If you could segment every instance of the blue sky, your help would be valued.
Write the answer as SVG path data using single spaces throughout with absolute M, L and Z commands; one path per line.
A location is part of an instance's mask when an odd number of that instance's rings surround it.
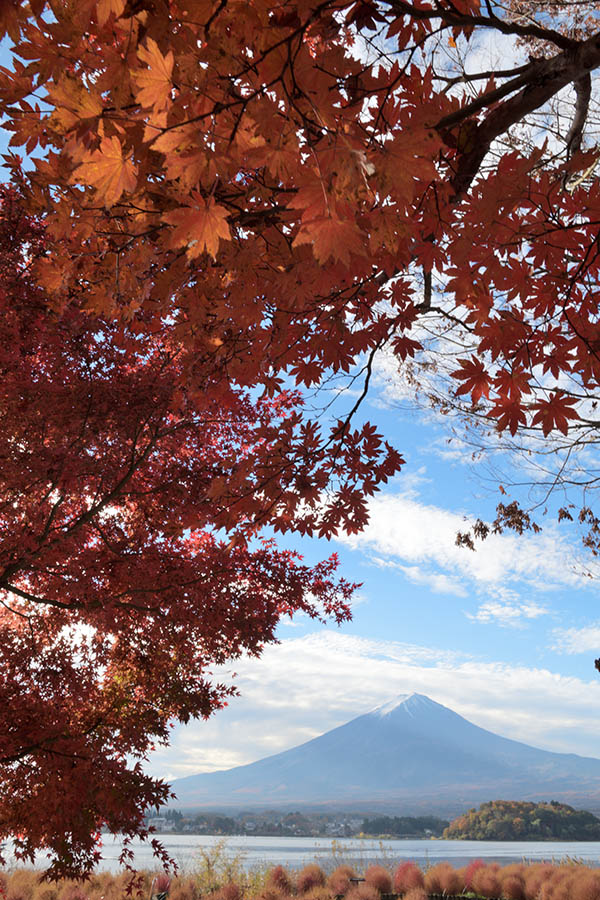
M 382 358 L 360 416 L 376 424 L 407 460 L 402 472 L 373 500 L 370 523 L 362 535 L 329 541 L 285 538 L 280 543 L 300 550 L 310 563 L 337 551 L 343 576 L 361 583 L 351 621 L 341 628 L 319 626 L 304 616 L 280 625 L 280 645 L 267 648 L 261 660 L 238 660 L 214 675 L 230 681 L 234 670 L 241 695 L 210 720 L 173 729 L 171 747 L 154 752 L 146 768 L 156 776 L 170 778 L 246 763 L 305 741 L 397 695 L 419 690 L 484 727 L 543 748 L 600 756 L 600 679 L 592 664 L 600 652 L 600 581 L 580 574 L 588 561 L 576 535 L 547 517 L 541 535 L 518 537 L 508 534 L 491 538 L 474 553 L 455 547 L 455 535 L 473 515 L 490 519 L 500 496 L 497 478 L 489 478 L 485 460 L 472 461 L 470 448 L 451 435 L 451 421 L 418 407 L 388 361 Z M 505 65 L 514 51 L 505 45 L 480 49 L 487 63 L 492 49 Z M 337 406 L 350 408 L 354 398 L 348 393 L 340 397 Z M 505 455 L 503 462 L 509 471 L 514 462 Z
M 370 523 L 361 535 L 333 540 L 283 540 L 286 545 L 301 549 L 309 562 L 336 551 L 343 575 L 362 583 L 350 622 L 339 628 L 318 626 L 303 616 L 279 628 L 280 645 L 266 649 L 261 660 L 240 660 L 218 674 L 228 677 L 233 669 L 242 694 L 209 721 L 175 729 L 172 748 L 155 752 L 148 767 L 156 775 L 172 777 L 245 763 L 305 741 L 399 694 L 420 691 L 486 728 L 546 749 L 600 756 L 600 681 L 592 663 L 600 651 L 599 581 L 580 574 L 587 557 L 576 535 L 546 516 L 541 534 L 518 537 L 509 533 L 488 539 L 475 553 L 455 546 L 455 534 L 473 514 L 489 519 L 502 495 L 486 473 L 485 460 L 473 463 L 470 450 L 451 438 L 450 421 L 415 407 L 401 390 L 401 409 L 390 376 L 390 364 L 383 360 L 363 412 L 407 458 L 405 468 L 372 502 Z

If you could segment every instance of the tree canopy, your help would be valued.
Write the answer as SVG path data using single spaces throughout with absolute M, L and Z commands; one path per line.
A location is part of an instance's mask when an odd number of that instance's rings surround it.
M 11 137 L 13 184 L 1 193 L 2 406 L 0 512 L 2 518 L 0 835 L 16 833 L 19 853 L 50 847 L 58 871 L 76 875 L 94 865 L 99 827 L 144 835 L 143 810 L 165 798 L 168 787 L 144 776 L 141 762 L 155 740 L 167 740 L 169 721 L 209 714 L 226 700 L 228 687 L 212 683 L 209 667 L 274 641 L 278 619 L 297 611 L 346 619 L 352 586 L 334 579 L 335 558 L 310 569 L 267 537 L 275 531 L 327 536 L 365 526 L 368 498 L 402 467 L 402 457 L 368 424 L 354 425 L 378 352 L 392 352 L 401 368 L 423 351 L 418 327 L 436 318 L 468 335 L 467 351 L 451 361 L 452 392 L 500 433 L 568 436 L 569 448 L 595 444 L 600 328 L 596 295 L 600 193 L 593 172 L 599 153 L 586 133 L 600 53 L 595 17 L 548 2 L 529 9 L 463 0 L 284 0 L 279 4 L 260 0 L 6 0 L 0 22 L 13 44 L 13 66 L 0 69 L 0 107 Z M 469 48 L 489 32 L 516 38 L 529 45 L 530 59 L 499 71 L 468 69 Z M 360 382 L 342 417 L 328 424 L 309 411 L 304 398 L 334 376 Z M 600 524 L 588 498 L 596 479 L 590 477 L 579 511 L 595 551 Z M 499 524 L 527 525 L 519 508 L 507 506 Z M 558 102 L 568 129 L 553 128 L 549 108 Z M 542 116 L 533 135 L 528 117 Z M 35 162 L 23 173 L 22 154 Z
M 600 837 L 600 819 L 588 811 L 575 809 L 571 806 L 554 801 L 537 803 L 525 801 L 491 801 L 481 805 L 479 810 L 472 809 L 467 813 L 454 819 L 444 831 L 443 837 L 450 839 L 481 840 L 558 840 L 597 841 Z
M 226 535 L 210 491 L 215 480 L 226 484 L 231 503 L 253 489 L 254 472 L 246 472 L 246 458 L 258 444 L 273 454 L 292 420 L 282 400 L 253 399 L 241 392 L 226 406 L 198 393 L 182 398 L 179 377 L 186 356 L 159 336 L 84 313 L 73 302 L 58 315 L 27 273 L 45 249 L 44 231 L 27 217 L 12 189 L 3 190 L 0 235 L 2 401 L 0 454 L 3 464 L 0 491 L 1 555 L 0 680 L 0 824 L 3 836 L 16 835 L 16 851 L 28 859 L 37 846 L 53 850 L 63 874 L 83 872 L 97 857 L 96 838 L 101 825 L 126 834 L 145 833 L 143 811 L 166 800 L 169 786 L 145 776 L 140 762 L 155 741 L 167 741 L 170 721 L 208 715 L 225 704 L 232 686 L 213 683 L 209 668 L 244 653 L 257 654 L 272 640 L 279 617 L 301 611 L 313 617 L 348 618 L 352 584 L 335 579 L 336 557 L 310 568 L 293 553 L 277 550 L 272 540 L 243 541 Z

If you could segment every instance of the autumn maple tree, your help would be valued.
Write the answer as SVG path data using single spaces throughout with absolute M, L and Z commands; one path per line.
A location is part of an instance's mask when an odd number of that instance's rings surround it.
M 212 681 L 210 667 L 245 652 L 257 655 L 272 640 L 279 617 L 296 612 L 345 620 L 353 586 L 334 578 L 335 557 L 309 569 L 291 552 L 278 551 L 271 540 L 250 540 L 244 525 L 255 504 L 268 502 L 277 475 L 259 485 L 252 461 L 259 448 L 274 461 L 283 445 L 293 453 L 297 398 L 251 399 L 245 391 L 220 393 L 218 403 L 210 392 L 182 390 L 180 379 L 190 355 L 159 336 L 83 313 L 75 300 L 57 314 L 27 273 L 47 250 L 43 228 L 24 213 L 19 197 L 10 187 L 1 196 L 0 269 L 2 400 L 0 418 L 2 565 L 0 611 L 0 827 L 4 836 L 15 835 L 16 853 L 26 859 L 40 845 L 55 854 L 55 870 L 64 874 L 84 873 L 98 857 L 96 840 L 100 825 L 127 834 L 144 834 L 144 811 L 168 798 L 168 785 L 145 776 L 140 762 L 154 742 L 167 741 L 170 720 L 206 716 L 224 704 L 233 687 Z M 296 471 L 280 465 L 277 489 L 281 498 L 291 491 Z
M 55 853 L 56 871 L 81 872 L 94 865 L 98 827 L 143 835 L 143 810 L 166 796 L 167 787 L 144 776 L 141 763 L 153 740 L 167 740 L 168 722 L 210 713 L 224 701 L 228 687 L 212 683 L 209 666 L 271 642 L 279 616 L 299 610 L 346 618 L 351 587 L 333 577 L 334 559 L 311 569 L 261 535 L 290 531 L 323 537 L 365 526 L 368 497 L 401 468 L 402 458 L 369 424 L 355 424 L 379 352 L 391 353 L 402 368 L 421 358 L 424 327 L 435 320 L 460 329 L 464 350 L 451 359 L 449 400 L 463 402 L 504 434 L 594 435 L 600 340 L 597 292 L 600 192 L 593 174 L 598 152 L 586 131 L 600 49 L 593 13 L 574 28 L 539 4 L 533 11 L 476 0 L 281 0 L 29 0 L 6 0 L 0 21 L 13 45 L 13 62 L 0 70 L 0 107 L 12 136 L 6 160 L 15 184 L 2 194 L 2 473 L 0 503 L 2 520 L 0 834 L 16 833 L 24 856 L 45 845 Z M 470 70 L 461 63 L 480 36 L 494 32 L 530 43 L 531 59 L 496 71 Z M 320 421 L 303 401 L 335 376 L 360 382 L 337 421 Z M 530 116 L 547 111 L 570 88 L 574 96 L 568 130 L 527 130 Z

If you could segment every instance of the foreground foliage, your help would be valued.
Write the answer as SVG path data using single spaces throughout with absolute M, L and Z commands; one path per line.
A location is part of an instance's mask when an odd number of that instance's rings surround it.
M 15 43 L 15 68 L 0 72 L 0 104 L 14 146 L 39 157 L 28 180 L 31 209 L 48 216 L 55 241 L 52 255 L 38 262 L 35 274 L 58 310 L 79 290 L 84 307 L 94 314 L 142 322 L 144 330 L 165 330 L 195 356 L 184 377 L 189 389 L 227 397 L 234 386 L 256 387 L 275 397 L 288 380 L 308 388 L 361 367 L 366 393 L 376 353 L 386 346 L 400 364 L 419 353 L 422 337 L 437 321 L 461 327 L 451 366 L 457 393 L 501 432 L 567 437 L 573 451 L 596 443 L 595 397 L 600 379 L 596 290 L 600 263 L 596 249 L 600 202 L 593 120 L 585 135 L 597 85 L 590 76 L 600 65 L 595 4 L 517 3 L 381 0 L 287 0 L 279 3 L 203 0 L 6 1 L 0 23 Z M 366 522 L 366 500 L 382 472 L 365 473 L 359 461 L 379 462 L 388 477 L 401 462 L 372 429 L 350 431 L 351 412 L 323 436 L 313 420 L 301 436 L 305 454 L 282 450 L 296 472 L 296 492 L 275 503 L 273 492 L 245 494 L 241 504 L 252 521 L 327 535 L 340 524 L 355 530 Z M 476 42 L 491 33 L 528 43 L 529 62 L 494 71 L 482 70 Z M 578 482 L 587 488 L 583 517 L 594 540 L 596 520 L 588 500 L 596 480 L 583 474 Z M 576 103 L 561 107 L 556 131 L 548 107 L 570 85 Z M 321 451 L 329 464 L 316 474 L 306 463 L 306 455 Z M 338 481 L 343 453 L 355 477 Z M 327 484 L 334 502 L 314 503 Z M 274 474 L 285 461 L 275 458 L 266 471 Z M 254 458 L 256 472 L 267 460 L 261 451 Z M 217 481 L 211 495 L 219 500 L 224 486 Z
M 212 900 L 291 900 L 297 896 L 311 900 L 392 900 L 397 897 L 406 900 L 426 900 L 431 897 L 460 897 L 487 900 L 600 900 L 600 871 L 572 861 L 556 864 L 545 863 L 498 865 L 475 860 L 465 867 L 456 869 L 444 862 L 423 870 L 411 861 L 403 862 L 394 871 L 376 863 L 359 874 L 351 865 L 343 864 L 328 872 L 313 863 L 297 872 L 280 867 L 245 872 L 236 858 L 228 869 L 221 864 L 215 868 L 207 867 L 206 858 L 195 872 L 172 879 L 169 900 L 198 900 L 207 896 Z M 0 895 L 6 900 L 123 900 L 131 883 L 130 872 L 115 876 L 105 873 L 94 875 L 86 882 L 60 881 L 50 885 L 32 870 L 17 870 L 10 874 L 0 872 Z M 135 889 L 146 897 L 153 877 L 152 873 L 141 873 Z
M 567 452 L 595 444 L 600 373 L 598 304 L 600 188 L 592 173 L 598 156 L 583 140 L 600 57 L 594 14 L 572 29 L 568 11 L 550 21 L 543 1 L 524 20 L 519 8 L 470 0 L 281 0 L 6 0 L 0 6 L 0 32 L 14 41 L 15 65 L 0 70 L 0 108 L 14 148 L 37 158 L 25 177 L 18 156 L 8 155 L 22 198 L 3 193 L 1 240 L 0 619 L 0 837 L 14 833 L 23 860 L 43 846 L 53 853 L 53 872 L 84 873 L 95 865 L 100 827 L 144 836 L 143 811 L 164 801 L 168 787 L 143 775 L 142 761 L 155 741 L 167 741 L 169 722 L 207 715 L 224 704 L 232 686 L 214 683 L 210 668 L 272 642 L 280 615 L 297 612 L 347 619 L 352 586 L 334 578 L 335 558 L 311 568 L 261 536 L 285 531 L 326 537 L 365 527 L 369 498 L 402 467 L 403 459 L 369 424 L 354 422 L 380 350 L 391 353 L 397 366 L 421 352 L 421 332 L 439 317 L 468 336 L 468 350 L 452 356 L 453 391 L 500 433 L 565 437 Z M 467 71 L 461 60 L 480 32 L 536 42 L 530 61 L 499 72 Z M 580 518 L 595 553 L 600 541 L 600 525 L 589 500 L 598 482 L 595 474 L 577 481 L 586 494 L 578 509 L 562 506 L 561 519 Z M 331 395 L 308 405 L 306 392 L 359 381 L 336 421 L 318 420 Z M 548 103 L 570 84 L 577 102 L 566 134 L 547 126 Z M 521 530 L 531 523 L 509 502 L 498 521 Z M 510 132 L 540 112 L 535 140 Z
M 17 191 L 0 188 L 0 458 L 2 462 L 0 493 L 0 839 L 14 835 L 17 858 L 32 859 L 35 848 L 47 847 L 62 874 L 87 872 L 99 858 L 98 833 L 102 823 L 115 833 L 148 835 L 143 822 L 146 809 L 164 803 L 169 786 L 144 774 L 141 762 L 155 742 L 167 742 L 171 720 L 203 716 L 224 705 L 234 688 L 212 680 L 210 667 L 245 653 L 257 655 L 273 639 L 279 618 L 300 611 L 312 617 L 348 618 L 352 586 L 335 578 L 336 558 L 308 568 L 294 553 L 277 550 L 272 540 L 238 541 L 215 529 L 220 520 L 210 490 L 216 479 L 227 483 L 231 503 L 254 490 L 256 475 L 246 458 L 257 445 L 275 456 L 283 434 L 294 432 L 289 400 L 256 399 L 240 391 L 221 406 L 211 395 L 181 393 L 180 375 L 194 361 L 166 337 L 83 312 L 76 301 L 57 312 L 29 273 L 47 250 L 45 229 L 25 214 Z
M 450 839 L 485 840 L 559 840 L 596 841 L 600 840 L 600 819 L 587 811 L 576 810 L 570 806 L 555 801 L 538 803 L 511 801 L 493 801 L 482 804 L 478 811 L 474 809 L 452 821 L 444 831 L 443 837 Z

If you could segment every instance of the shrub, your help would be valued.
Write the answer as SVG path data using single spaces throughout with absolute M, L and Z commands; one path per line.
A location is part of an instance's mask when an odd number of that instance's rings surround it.
M 464 884 L 464 888 L 468 891 L 470 891 L 472 887 L 473 876 L 479 869 L 485 866 L 485 863 L 480 859 L 474 859 L 462 870 L 462 876 Z
M 279 893 L 289 895 L 292 891 L 292 883 L 289 874 L 283 866 L 279 865 L 269 870 L 266 881 L 266 888 L 275 890 Z
M 33 900 L 58 900 L 58 890 L 56 886 L 49 885 L 46 881 L 37 885 L 33 892 Z
M 332 895 L 337 896 L 343 896 L 352 888 L 351 878 L 356 877 L 354 869 L 348 865 L 341 865 L 336 868 L 329 876 L 327 880 L 327 886 Z
M 430 894 L 442 894 L 444 893 L 452 895 L 461 893 L 462 889 L 462 879 L 460 873 L 456 870 L 447 862 L 440 862 L 427 871 L 424 878 L 424 886 L 426 891 Z
M 525 900 L 525 886 L 522 878 L 517 875 L 512 875 L 502 880 L 502 897 L 506 900 Z
M 572 900 L 598 900 L 600 897 L 600 874 L 583 868 L 574 873 L 570 886 Z
M 109 880 L 112 881 L 112 877 L 109 873 L 101 872 L 92 875 L 86 885 L 85 893 L 88 898 L 98 898 L 105 895 Z
M 345 900 L 380 900 L 380 892 L 371 884 L 364 882 L 352 887 L 352 888 L 346 895 Z
M 307 893 L 303 895 L 304 900 L 331 900 L 331 893 L 325 885 L 321 885 L 310 889 Z
M 156 874 L 152 880 L 150 890 L 150 894 L 153 895 L 156 893 L 163 893 L 168 892 L 171 884 L 171 878 L 165 873 Z
M 391 875 L 387 869 L 380 865 L 371 865 L 366 871 L 364 875 L 366 883 L 373 886 L 381 893 L 392 893 L 392 879 Z
M 499 875 L 499 866 L 495 864 L 480 866 L 473 874 L 471 883 L 472 889 L 475 893 L 487 898 L 496 898 L 500 897 L 502 892 L 501 881 Z
M 170 887 L 168 896 L 169 900 L 196 900 L 200 895 L 195 879 L 189 878 L 180 878 L 174 879 Z
M 195 854 L 192 872 L 198 894 L 212 893 L 224 884 L 234 881 L 242 884 L 246 884 L 246 875 L 244 863 L 245 857 L 243 852 L 232 853 L 228 850 L 227 839 L 221 839 L 209 847 L 199 847 Z
M 409 890 L 404 896 L 404 900 L 428 900 L 427 894 L 423 888 L 419 887 L 416 887 Z
M 548 900 L 570 900 L 572 893 L 572 884 L 575 872 L 564 869 L 555 870 L 550 880 L 544 883 L 541 888 L 539 895 L 540 898 L 544 897 Z
M 87 900 L 87 896 L 86 893 L 81 885 L 73 882 L 68 881 L 61 884 L 59 891 L 59 900 Z
M 280 891 L 275 888 L 264 885 L 256 894 L 256 900 L 282 900 L 283 895 Z
M 325 885 L 325 875 L 321 868 L 315 864 L 309 864 L 302 869 L 299 873 L 296 880 L 296 885 L 298 893 L 306 893 L 310 890 L 316 887 L 320 887 Z
M 212 895 L 216 900 L 242 900 L 242 891 L 239 885 L 234 882 L 228 882 L 219 889 L 216 893 Z
M 441 863 L 440 868 L 439 879 L 443 894 L 456 895 L 462 893 L 463 885 L 461 875 L 453 866 L 448 863 Z
M 396 893 L 405 894 L 411 890 L 424 887 L 424 877 L 422 872 L 413 861 L 408 861 L 399 865 L 394 873 L 393 882 L 393 888 Z
M 525 894 L 526 900 L 536 900 L 543 884 L 550 878 L 554 868 L 551 864 L 545 863 L 538 863 L 526 868 L 524 876 L 525 888 Z
M 11 876 L 8 882 L 7 889 L 7 900 L 32 900 L 33 894 L 39 883 L 39 874 L 32 870 L 22 869 L 17 869 Z
M 506 900 L 525 900 L 525 891 L 524 874 L 525 868 L 523 863 L 512 864 L 502 868 L 499 874 L 501 880 L 502 892 L 502 897 Z

